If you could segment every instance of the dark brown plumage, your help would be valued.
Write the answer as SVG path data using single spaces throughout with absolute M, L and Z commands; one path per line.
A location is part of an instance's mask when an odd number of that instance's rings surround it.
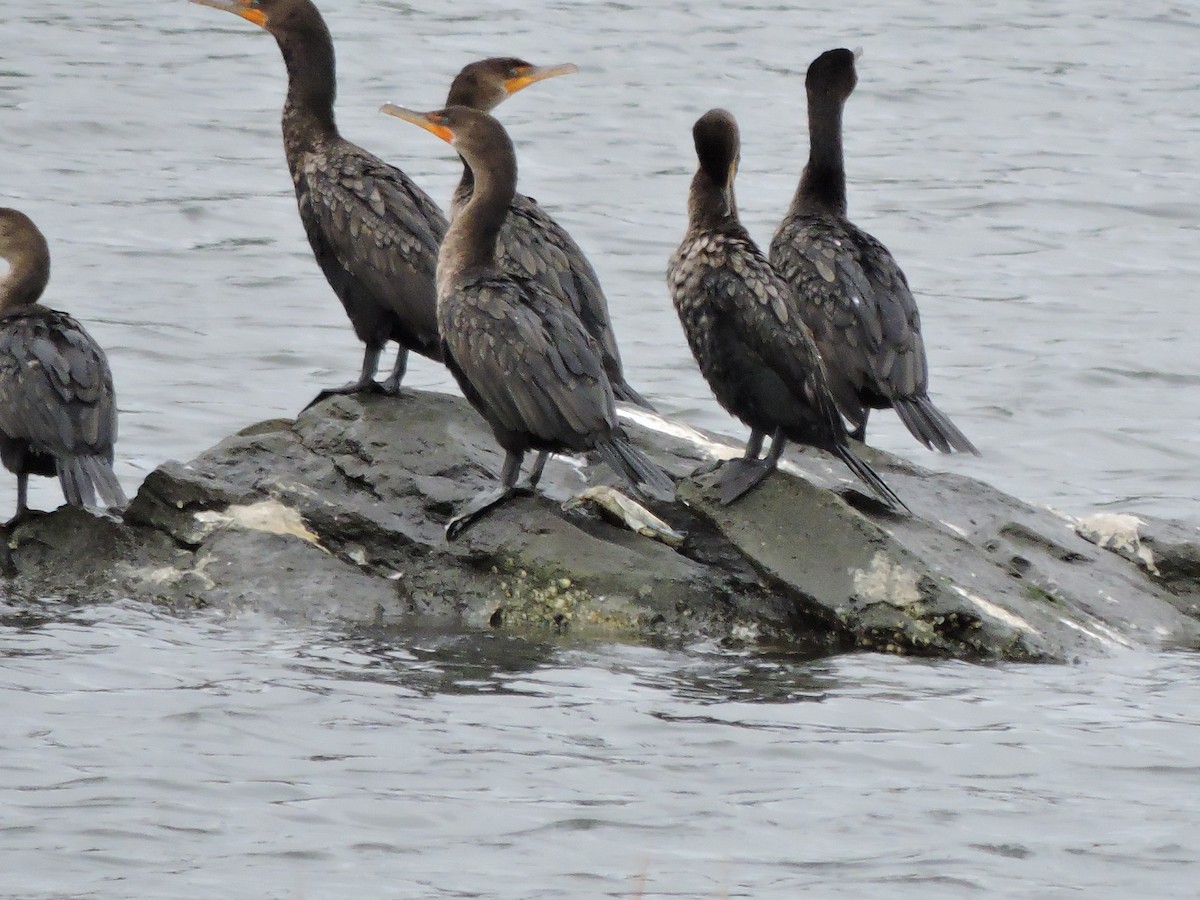
M 732 114 L 718 108 L 699 118 L 693 130 L 699 166 L 690 188 L 687 233 L 669 263 L 667 278 L 672 297 L 694 356 L 720 404 L 752 429 L 744 459 L 727 464 L 719 483 L 720 500 L 729 504 L 750 490 L 774 469 L 788 439 L 838 455 L 888 506 L 903 508 L 904 504 L 866 463 L 851 452 L 813 338 L 801 318 L 793 291 L 779 277 L 739 222 L 733 186 L 740 154 L 737 126 Z M 766 435 L 773 435 L 772 449 L 765 461 L 758 458 Z
M 651 409 L 652 405 L 626 382 L 607 302 L 595 270 L 570 234 L 532 198 L 516 192 L 497 240 L 497 263 L 502 270 L 517 276 L 531 277 L 567 303 L 600 349 L 604 367 L 617 398 Z M 466 65 L 453 82 L 445 106 L 459 105 L 488 113 L 513 93 L 539 81 L 577 71 L 574 65 L 536 66 L 518 58 L 490 58 Z M 463 176 L 453 195 L 451 218 L 470 200 L 474 184 L 470 167 L 464 164 Z
M 813 333 L 828 372 L 830 386 L 841 413 L 851 424 L 855 438 L 864 439 L 869 410 L 893 407 L 912 435 L 929 449 L 978 453 L 974 446 L 928 398 L 928 368 L 917 307 L 903 273 L 883 244 L 848 221 L 842 133 L 843 106 L 857 83 L 854 54 L 842 48 L 824 53 L 810 65 L 806 78 L 811 153 L 791 205 L 772 242 L 769 259 L 800 298 L 802 314 Z
M 540 455 L 529 479 L 535 485 L 548 452 L 595 451 L 630 485 L 665 497 L 673 494 L 672 480 L 626 440 L 617 417 L 614 395 L 596 343 L 569 307 L 535 280 L 501 271 L 496 260 L 496 242 L 515 192 L 517 171 L 512 143 L 501 125 L 489 115 L 461 106 L 424 114 L 389 105 L 383 111 L 419 125 L 452 144 L 472 171 L 476 183 L 470 201 L 455 215 L 441 248 L 438 266 L 438 316 L 448 364 L 468 400 L 490 425 L 506 456 L 499 490 L 482 495 L 457 514 L 446 527 L 451 539 L 481 514 L 513 494 L 525 452 L 535 449 Z
M 319 12 L 310 0 L 192 0 L 240 16 L 270 32 L 276 38 L 288 72 L 288 91 L 282 118 L 285 153 L 296 191 L 300 215 L 316 260 L 345 309 L 359 339 L 365 344 L 362 372 L 358 381 L 322 392 L 318 397 L 367 389 L 396 393 L 405 372 L 409 350 L 439 361 L 442 349 L 437 332 L 435 274 L 438 247 L 448 224 L 435 202 L 400 170 L 343 138 L 336 127 L 333 109 L 336 91 L 333 41 Z M 382 386 L 374 380 L 380 356 L 387 341 L 396 341 L 399 351 L 391 374 Z
M 117 412 L 111 375 L 104 352 L 72 316 L 37 304 L 49 278 L 50 253 L 43 234 L 27 216 L 14 209 L 0 209 L 0 256 L 10 264 L 9 274 L 0 284 L 0 461 L 19 478 L 16 519 L 26 515 L 28 475 L 58 476 L 66 501 L 75 506 L 94 506 L 98 495 L 107 506 L 123 506 L 127 501 L 112 468 L 114 446 L 117 435 Z

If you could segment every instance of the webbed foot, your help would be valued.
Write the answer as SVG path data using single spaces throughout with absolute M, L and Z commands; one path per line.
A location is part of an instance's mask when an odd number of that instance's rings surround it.
M 533 494 L 531 490 L 521 487 L 502 487 L 495 490 L 479 494 L 462 508 L 446 525 L 445 534 L 448 541 L 457 539 L 463 531 L 489 511 L 515 497 Z
M 303 407 L 302 411 L 307 410 L 318 403 L 332 396 L 342 396 L 361 393 L 366 394 L 378 394 L 385 395 L 396 392 L 389 391 L 385 385 L 371 379 L 366 381 L 362 380 L 337 387 L 322 390 L 307 404 Z
M 772 461 L 742 458 L 730 460 L 724 464 L 717 483 L 718 497 L 721 504 L 728 506 L 759 485 L 775 468 Z

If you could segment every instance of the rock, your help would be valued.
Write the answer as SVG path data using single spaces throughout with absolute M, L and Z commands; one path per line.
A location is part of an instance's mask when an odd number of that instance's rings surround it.
M 1099 514 L 1076 520 L 1075 531 L 1083 538 L 1132 562 L 1171 593 L 1166 598 L 1179 610 L 1192 617 L 1200 616 L 1200 528 L 1160 521 L 1150 522 L 1129 514 Z
M 612 473 L 574 458 L 552 458 L 536 496 L 522 497 L 486 515 L 453 544 L 442 533 L 451 511 L 478 491 L 492 486 L 503 457 L 486 427 L 461 398 L 409 391 L 400 400 L 374 396 L 330 398 L 295 419 L 260 423 L 223 441 L 188 464 L 169 462 L 149 475 L 121 521 L 66 507 L 19 524 L 5 535 L 4 567 L 11 591 L 85 599 L 131 597 L 181 607 L 253 608 L 290 618 L 404 626 L 430 624 L 598 636 L 607 639 L 680 642 L 703 638 L 822 652 L 859 648 L 915 655 L 972 659 L 1063 661 L 1133 647 L 1200 646 L 1200 541 L 1195 527 L 1117 517 L 1075 520 L 1022 503 L 976 480 L 928 472 L 867 447 L 861 452 L 916 513 L 902 518 L 863 494 L 840 462 L 815 452 L 789 452 L 782 471 L 729 508 L 714 500 L 715 473 L 690 474 L 707 462 L 740 454 L 736 443 L 639 410 L 622 411 L 635 442 L 680 480 L 679 503 L 649 505 L 676 535 L 665 543 L 615 524 L 631 512 L 605 491 L 592 492 L 609 517 L 562 505 L 591 484 L 613 484 Z M 632 510 L 634 524 L 648 534 L 660 526 Z

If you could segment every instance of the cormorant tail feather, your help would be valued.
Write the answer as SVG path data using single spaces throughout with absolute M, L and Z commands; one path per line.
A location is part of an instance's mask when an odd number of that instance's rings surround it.
M 100 456 L 75 456 L 58 460 L 57 464 L 59 480 L 68 503 L 75 506 L 96 506 L 97 493 L 106 507 L 122 507 L 126 505 L 127 499 L 113 471 L 111 463 Z
M 856 455 L 846 444 L 835 448 L 834 453 L 853 471 L 855 475 L 871 488 L 874 493 L 889 507 L 894 510 L 903 510 L 911 515 L 911 511 L 907 506 L 870 466 Z
M 612 469 L 624 478 L 636 491 L 657 500 L 672 501 L 675 497 L 675 486 L 671 477 L 624 437 L 614 437 L 610 440 L 599 444 L 594 448 Z
M 616 399 L 621 401 L 628 402 L 653 412 L 657 412 L 656 407 L 638 392 L 624 381 L 613 381 L 612 386 Z
M 980 452 L 964 434 L 926 397 L 898 398 L 894 400 L 894 407 L 900 419 L 915 438 L 928 448 L 945 453 L 950 453 L 955 451 L 971 453 L 978 456 Z

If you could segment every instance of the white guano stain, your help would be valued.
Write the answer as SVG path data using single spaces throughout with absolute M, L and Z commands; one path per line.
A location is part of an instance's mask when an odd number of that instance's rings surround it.
M 621 405 L 618 411 L 621 418 L 628 420 L 657 433 L 690 443 L 713 459 L 732 459 L 742 455 L 743 449 L 735 444 L 715 441 L 697 430 L 680 422 L 669 420 L 656 413 L 637 407 Z
M 620 417 L 659 434 L 689 443 L 710 459 L 723 461 L 743 457 L 744 445 L 715 440 L 695 429 L 682 423 L 667 419 L 658 414 L 642 408 L 622 404 L 618 406 L 618 413 Z M 854 479 L 838 472 L 826 460 L 813 459 L 813 465 L 824 465 L 824 475 L 833 481 L 841 483 L 852 483 Z M 779 470 L 798 477 L 811 477 L 814 473 L 787 459 L 781 459 L 777 466 Z
M 985 599 L 954 584 L 953 590 L 974 605 L 977 609 L 988 617 L 1030 634 L 1041 634 L 1037 630 L 1021 617 Z
M 915 572 L 891 560 L 885 552 L 877 551 L 867 569 L 855 569 L 851 571 L 855 593 L 858 598 L 870 602 L 885 602 L 897 607 L 906 607 L 917 603 L 923 598 L 918 585 L 918 577 Z
M 1117 647 L 1129 649 L 1135 647 L 1133 643 L 1098 621 L 1094 620 L 1089 627 L 1059 616 L 1060 623 L 1091 638 L 1099 643 L 1112 647 Z

